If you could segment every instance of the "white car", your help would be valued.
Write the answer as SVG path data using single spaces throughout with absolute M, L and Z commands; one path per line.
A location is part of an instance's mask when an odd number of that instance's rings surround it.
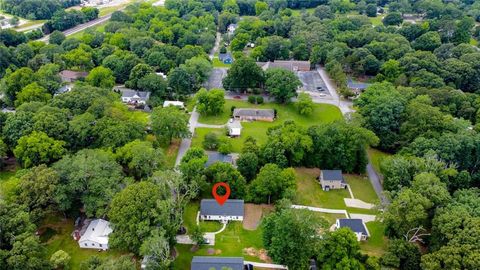
M 322 97 L 326 97 L 327 95 L 323 93 L 320 93 L 319 96 Z

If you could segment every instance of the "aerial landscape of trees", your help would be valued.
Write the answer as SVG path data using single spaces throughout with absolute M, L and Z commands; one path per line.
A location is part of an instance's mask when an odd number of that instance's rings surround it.
M 106 217 L 115 229 L 110 237 L 112 249 L 126 251 L 114 259 L 92 256 L 82 262 L 81 269 L 134 269 L 139 256 L 148 256 L 151 269 L 170 269 L 174 266 L 175 235 L 183 225 L 187 205 L 210 193 L 212 185 L 225 180 L 232 189 L 231 197 L 276 207 L 261 221 L 262 243 L 273 262 L 286 265 L 291 269 L 306 269 L 312 258 L 320 269 L 379 269 L 383 267 L 402 269 L 479 269 L 480 177 L 479 162 L 480 132 L 480 53 L 478 48 L 480 11 L 479 1 L 381 1 L 317 0 L 311 1 L 275 0 L 165 0 L 165 8 L 139 2 L 113 14 L 100 30 L 88 29 L 78 36 L 66 37 L 61 31 L 97 18 L 100 12 L 96 8 L 64 9 L 80 3 L 76 1 L 2 0 L 1 10 L 31 20 L 47 20 L 42 31 L 50 34 L 49 43 L 35 41 L 35 34 L 0 28 L 0 85 L 3 105 L 16 113 L 0 112 L 0 152 L 3 165 L 18 164 L 7 192 L 0 194 L 0 269 L 66 269 L 74 256 L 61 246 L 46 256 L 46 245 L 36 232 L 54 218 L 71 220 L 81 215 L 89 218 Z M 346 86 L 349 79 L 369 83 L 368 87 L 353 100 L 355 112 L 340 120 L 304 126 L 294 121 L 283 121 L 265 127 L 267 140 L 259 142 L 253 137 L 242 138 L 236 166 L 218 162 L 206 167 L 208 155 L 202 148 L 228 154 L 234 149 L 224 133 L 204 132 L 202 143 L 189 148 L 174 171 L 174 165 L 180 141 L 195 136 L 189 127 L 189 109 L 161 106 L 166 99 L 193 102 L 200 117 L 221 117 L 230 112 L 225 108 L 227 92 L 254 94 L 248 99 L 253 107 L 271 101 L 304 117 L 317 117 L 311 95 L 296 92 L 302 85 L 295 72 L 272 68 L 263 70 L 259 63 L 276 60 L 310 61 L 312 68 L 322 66 L 345 99 L 357 95 Z M 387 157 L 378 165 L 386 198 L 378 207 L 388 241 L 382 254 L 366 255 L 350 230 L 328 231 L 328 222 L 309 212 L 292 210 L 289 205 L 295 201 L 298 184 L 295 167 L 340 169 L 347 174 L 366 174 L 371 147 L 383 151 Z M 221 50 L 232 53 L 234 60 L 223 78 L 223 89 L 204 89 L 215 65 L 209 55 L 215 44 L 217 29 L 222 37 Z M 122 104 L 118 93 L 111 90 L 116 84 L 151 93 L 147 111 L 135 111 Z M 59 72 L 67 69 L 90 73 L 84 79 L 77 81 L 69 92 L 57 93 L 63 85 Z M 202 241 L 202 227 L 189 232 L 199 246 Z M 228 25 L 237 24 L 235 32 L 229 34 Z

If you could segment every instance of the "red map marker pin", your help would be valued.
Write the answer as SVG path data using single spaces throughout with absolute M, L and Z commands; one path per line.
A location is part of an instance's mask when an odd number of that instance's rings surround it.
M 218 204 L 222 205 L 228 200 L 231 190 L 230 192 L 230 188 L 228 184 L 224 182 L 219 182 L 214 185 L 212 189 L 212 194 Z M 217 192 L 218 187 L 220 187 L 220 186 L 224 187 L 226 191 L 225 195 L 218 195 Z

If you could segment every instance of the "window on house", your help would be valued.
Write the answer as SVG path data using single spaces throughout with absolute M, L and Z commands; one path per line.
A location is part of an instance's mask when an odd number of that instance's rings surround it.
M 99 244 L 99 247 L 102 247 L 102 244 Z
M 95 246 L 94 242 L 93 244 L 92 242 L 92 246 Z
M 88 246 L 87 243 L 84 243 L 84 246 Z

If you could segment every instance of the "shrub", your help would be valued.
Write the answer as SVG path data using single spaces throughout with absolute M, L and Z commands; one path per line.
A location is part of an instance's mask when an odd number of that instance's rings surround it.
M 251 96 L 248 97 L 248 102 L 254 104 L 256 103 L 256 96 L 251 95 Z
M 214 150 L 218 148 L 219 146 L 219 140 L 217 134 L 213 132 L 209 132 L 204 136 L 204 140 L 202 143 L 204 149 L 209 150 Z
M 264 102 L 264 98 L 261 96 L 257 96 L 256 102 L 258 103 L 256 104 L 263 104 Z
M 225 46 L 222 46 L 220 49 L 220 53 L 224 54 L 227 53 L 227 50 Z
M 233 147 L 231 143 L 228 139 L 229 138 L 222 138 L 219 143 L 218 150 L 220 153 L 225 155 L 231 153 Z

